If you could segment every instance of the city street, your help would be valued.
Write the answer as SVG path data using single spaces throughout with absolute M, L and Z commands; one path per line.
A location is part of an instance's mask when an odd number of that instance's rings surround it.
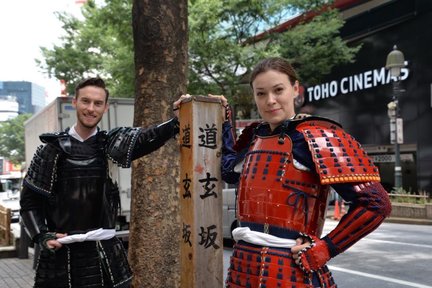
M 420 225 L 385 223 L 374 232 L 359 242 L 346 252 L 331 260 L 329 264 L 339 288 L 405 288 L 409 287 L 422 288 L 432 288 L 432 227 L 428 225 Z M 31 267 L 33 263 L 32 259 L 7 258 L 9 259 L 0 259 L 0 287 L 11 287 L 30 288 L 33 280 L 34 272 Z M 224 250 L 224 278 L 225 278 L 232 249 L 227 246 Z M 329 231 L 338 223 L 327 219 L 324 234 Z
M 338 287 L 345 288 L 404 288 L 408 287 L 427 288 L 432 288 L 432 227 L 423 225 L 384 223 L 375 231 L 357 243 L 347 251 L 333 259 L 329 263 L 329 267 L 332 272 Z M 224 253 L 224 262 L 225 278 L 230 257 L 232 248 L 225 248 Z M 327 219 L 324 231 L 326 233 L 336 226 L 337 222 Z

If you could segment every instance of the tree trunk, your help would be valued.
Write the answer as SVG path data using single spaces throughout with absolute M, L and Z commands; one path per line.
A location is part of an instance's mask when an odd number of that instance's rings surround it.
M 179 148 L 176 141 L 170 140 L 165 146 L 133 163 L 131 218 L 129 246 L 129 259 L 134 274 L 133 287 L 179 287 L 179 249 L 180 226 L 178 190 L 179 168 Z M 168 0 L 164 1 L 144 0 L 133 0 L 133 29 L 135 58 L 136 90 L 135 113 L 134 125 L 145 127 L 163 122 L 173 117 L 172 108 L 172 102 L 182 94 L 186 92 L 187 52 L 187 0 Z

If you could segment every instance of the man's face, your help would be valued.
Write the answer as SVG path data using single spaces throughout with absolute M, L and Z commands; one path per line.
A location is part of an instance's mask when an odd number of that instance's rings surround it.
M 76 109 L 77 115 L 77 124 L 84 128 L 88 129 L 92 129 L 96 127 L 100 121 L 103 115 L 108 109 L 108 105 L 106 101 L 106 95 L 104 89 L 94 86 L 87 86 L 80 89 L 78 94 L 73 100 L 73 104 Z

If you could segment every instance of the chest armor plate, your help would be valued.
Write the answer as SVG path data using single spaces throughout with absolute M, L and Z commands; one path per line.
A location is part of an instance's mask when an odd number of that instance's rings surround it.
M 238 210 L 238 219 L 243 222 L 251 222 L 261 224 L 267 224 L 319 237 L 322 232 L 327 204 L 328 186 L 322 186 L 317 173 L 299 170 L 293 165 L 292 142 L 289 137 L 284 137 L 284 143 L 278 143 L 279 135 L 267 137 L 257 137 L 252 144 L 246 156 L 241 179 L 239 185 Z
M 73 155 L 65 155 L 59 159 L 57 173 L 55 204 L 52 208 L 52 219 L 59 232 L 79 233 L 99 228 L 110 228 L 114 227 L 113 216 L 108 214 L 106 199 L 104 192 L 104 188 L 106 183 L 106 165 L 102 153 L 89 147 L 84 143 L 73 143 L 75 149 Z

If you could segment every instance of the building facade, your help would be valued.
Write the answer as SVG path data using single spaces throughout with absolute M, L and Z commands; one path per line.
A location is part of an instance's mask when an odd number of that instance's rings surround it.
M 15 97 L 11 96 L 0 96 L 0 122 L 9 120 L 14 118 L 18 116 L 19 106 L 18 102 L 17 102 Z
M 45 89 L 38 85 L 30 82 L 24 81 L 0 81 L 0 96 L 11 96 L 15 98 L 19 105 L 19 114 L 29 113 L 33 114 L 37 112 L 42 109 L 45 105 Z
M 335 2 L 343 2 L 345 6 L 342 10 L 346 23 L 341 32 L 350 45 L 362 45 L 354 63 L 335 68 L 319 85 L 306 87 L 303 95 L 305 103 L 301 109 L 305 112 L 330 118 L 343 124 L 344 128 L 360 142 L 379 167 L 383 184 L 390 191 L 394 186 L 395 146 L 390 140 L 390 121 L 388 113 L 388 105 L 392 100 L 393 94 L 396 93 L 399 100 L 400 114 L 403 121 L 403 142 L 400 146 L 400 156 L 402 167 L 402 185 L 405 190 L 413 192 L 424 191 L 432 195 L 432 134 L 428 131 L 432 123 L 432 48 L 432 7 L 432 0 L 382 0 L 362 1 L 346 0 Z M 385 68 L 387 55 L 392 51 L 394 44 L 404 54 L 406 66 L 402 70 L 399 82 L 399 89 L 394 88 L 394 80 Z

